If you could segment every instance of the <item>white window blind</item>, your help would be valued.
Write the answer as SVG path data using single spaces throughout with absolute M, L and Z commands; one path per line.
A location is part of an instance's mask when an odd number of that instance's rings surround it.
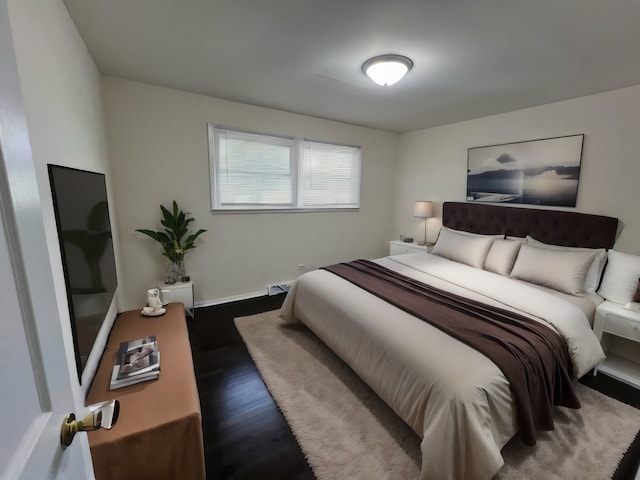
M 209 125 L 209 130 L 212 206 L 213 210 L 283 210 L 350 209 L 359 208 L 361 160 L 359 147 L 354 147 L 243 132 Z
M 303 207 L 340 207 L 351 208 L 359 206 L 360 180 L 360 148 L 333 145 L 315 142 L 305 142 L 303 149 L 302 188 Z

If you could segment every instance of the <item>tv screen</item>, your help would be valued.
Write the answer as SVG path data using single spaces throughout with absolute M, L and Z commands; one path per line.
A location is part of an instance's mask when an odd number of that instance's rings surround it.
M 54 165 L 48 165 L 49 175 L 65 280 L 78 376 L 81 381 L 82 373 L 101 326 L 105 319 L 117 286 L 116 273 L 105 178 L 103 174 Z

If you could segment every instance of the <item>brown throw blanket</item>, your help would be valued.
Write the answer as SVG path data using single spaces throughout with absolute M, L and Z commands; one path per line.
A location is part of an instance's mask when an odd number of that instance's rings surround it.
M 357 260 L 352 262 L 333 265 L 324 268 L 420 319 L 429 323 L 451 336 L 479 351 L 495 363 L 508 380 L 516 406 L 516 413 L 522 440 L 527 445 L 536 445 L 536 430 L 553 430 L 553 405 L 559 405 L 572 408 L 579 408 L 580 404 L 572 385 L 572 367 L 566 341 L 551 328 L 521 315 L 462 297 L 427 285 L 367 260 Z

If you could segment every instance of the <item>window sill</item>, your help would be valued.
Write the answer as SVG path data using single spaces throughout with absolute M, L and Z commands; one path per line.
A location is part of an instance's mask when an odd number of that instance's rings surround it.
M 215 215 L 222 214 L 263 214 L 286 213 L 333 213 L 356 212 L 360 211 L 360 207 L 353 207 L 349 208 L 280 208 L 258 209 L 240 208 L 212 209 L 211 213 Z

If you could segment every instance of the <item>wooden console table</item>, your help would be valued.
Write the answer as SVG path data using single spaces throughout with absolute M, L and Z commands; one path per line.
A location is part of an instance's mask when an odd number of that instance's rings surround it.
M 158 317 L 145 317 L 137 310 L 125 312 L 118 316 L 112 330 L 92 385 L 87 396 L 86 403 L 91 404 L 114 398 L 120 400 L 120 414 L 117 423 L 112 430 L 100 430 L 90 433 L 89 438 L 96 479 L 184 479 L 205 480 L 205 470 L 201 413 L 184 308 L 179 302 L 167 305 L 167 313 Z M 112 369 L 115 362 L 120 342 L 141 338 L 149 335 L 156 335 L 160 354 L 161 371 L 158 379 L 111 391 L 109 386 Z

